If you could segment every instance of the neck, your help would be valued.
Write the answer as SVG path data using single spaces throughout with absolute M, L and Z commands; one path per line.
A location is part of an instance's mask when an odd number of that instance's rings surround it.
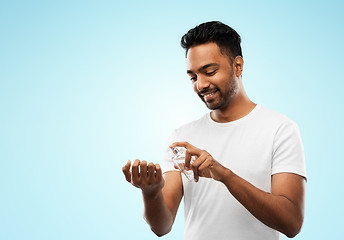
M 231 101 L 227 106 L 221 109 L 217 109 L 212 111 L 210 117 L 215 121 L 220 123 L 224 123 L 234 121 L 239 119 L 247 115 L 248 114 L 255 108 L 256 104 L 251 101 L 248 97 L 244 91 L 240 91 Z

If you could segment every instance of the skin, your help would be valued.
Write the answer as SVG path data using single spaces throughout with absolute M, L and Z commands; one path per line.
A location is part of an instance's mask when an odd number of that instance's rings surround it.
M 266 225 L 293 238 L 301 229 L 304 217 L 305 179 L 298 175 L 290 173 L 280 173 L 271 176 L 271 194 L 257 188 L 215 160 L 206 150 L 202 150 L 186 142 L 173 143 L 170 147 L 186 147 L 185 167 L 193 170 L 196 182 L 201 177 L 211 178 L 224 184 L 228 190 L 249 212 Z M 247 96 L 243 87 L 241 77 L 243 69 L 243 59 L 239 56 L 233 59 L 223 54 L 215 43 L 207 43 L 190 48 L 187 54 L 187 72 L 191 80 L 193 89 L 210 110 L 212 109 L 211 116 L 214 121 L 221 123 L 233 121 L 241 118 L 248 114 L 256 105 Z M 144 205 L 144 216 L 153 231 L 160 237 L 171 230 L 183 193 L 182 181 L 180 173 L 176 171 L 167 172 L 162 176 L 160 165 L 137 160 L 131 165 L 130 161 L 122 168 L 127 181 L 142 190 Z M 195 160 L 190 164 L 191 156 L 195 156 Z M 208 96 L 209 92 L 214 94 Z

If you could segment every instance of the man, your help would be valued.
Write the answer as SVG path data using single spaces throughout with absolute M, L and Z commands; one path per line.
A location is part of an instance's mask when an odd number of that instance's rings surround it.
M 185 125 L 174 131 L 170 139 L 171 147 L 186 147 L 185 167 L 193 171 L 195 181 L 190 181 L 174 167 L 168 151 L 166 152 L 162 170 L 161 165 L 135 160 L 130 172 L 130 160 L 123 168 L 126 180 L 142 190 L 144 205 L 144 216 L 153 231 L 160 237 L 171 230 L 181 200 L 184 195 L 184 206 L 185 222 L 184 239 L 233 239 L 237 240 L 244 239 L 281 239 L 281 233 L 293 238 L 300 230 L 304 219 L 305 172 L 304 153 L 297 125 L 285 116 L 253 103 L 246 94 L 242 82 L 243 60 L 240 44 L 241 40 L 236 31 L 221 22 L 206 22 L 192 29 L 182 37 L 181 43 L 186 52 L 187 72 L 191 79 L 193 89 L 211 111 L 200 119 Z

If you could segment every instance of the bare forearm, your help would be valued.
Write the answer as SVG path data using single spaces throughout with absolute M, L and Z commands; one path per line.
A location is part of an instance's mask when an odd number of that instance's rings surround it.
M 177 211 L 180 200 L 182 197 L 182 187 L 180 175 L 166 174 L 167 175 L 172 175 L 171 182 L 165 185 L 165 181 L 162 175 L 162 171 L 159 164 L 149 163 L 147 166 L 147 162 L 136 159 L 132 166 L 132 172 L 130 172 L 131 161 L 129 160 L 122 170 L 125 176 L 126 180 L 136 187 L 141 189 L 143 197 L 144 207 L 144 217 L 154 233 L 159 236 L 162 236 L 170 231 L 174 220 L 174 217 Z M 171 193 L 167 195 L 167 201 L 169 198 L 177 200 L 174 202 L 170 200 L 169 203 L 170 208 L 168 208 L 162 193 L 162 189 L 167 189 L 166 191 Z M 174 210 L 174 214 L 171 214 L 172 210 Z
M 229 170 L 223 182 L 234 197 L 253 215 L 259 220 L 268 226 L 283 233 L 289 237 L 293 237 L 300 231 L 303 220 L 303 206 L 299 206 L 285 196 L 280 195 L 276 195 L 262 191 Z
M 166 234 L 171 230 L 173 223 L 173 217 L 170 211 L 166 205 L 161 191 L 154 195 L 148 195 L 142 192 L 143 196 L 144 206 L 144 217 L 147 223 L 150 225 L 151 229 L 156 235 L 161 236 Z
M 201 177 L 211 178 L 224 183 L 231 194 L 254 216 L 263 223 L 270 227 L 283 233 L 289 237 L 294 237 L 300 230 L 303 222 L 304 206 L 305 179 L 297 174 L 287 173 L 279 173 L 271 176 L 271 193 L 265 192 L 257 188 L 222 165 L 211 156 L 207 151 L 199 149 L 187 142 L 175 142 L 169 147 L 185 147 L 187 150 L 185 157 L 185 167 L 191 167 L 193 171 L 196 182 Z M 191 156 L 195 156 L 196 160 L 191 163 Z

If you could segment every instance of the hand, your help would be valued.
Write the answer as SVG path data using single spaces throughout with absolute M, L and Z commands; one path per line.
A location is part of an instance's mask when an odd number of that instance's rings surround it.
M 146 161 L 141 161 L 136 159 L 132 166 L 132 172 L 130 172 L 131 161 L 129 160 L 125 166 L 122 169 L 123 172 L 127 181 L 131 183 L 134 186 L 141 189 L 144 194 L 151 195 L 157 194 L 163 187 L 165 182 L 162 176 L 162 172 L 159 164 L 154 165 L 153 163 L 149 163 L 148 166 Z
M 229 172 L 228 169 L 223 166 L 212 157 L 207 151 L 199 149 L 187 142 L 176 142 L 169 146 L 172 147 L 182 147 L 186 148 L 185 161 L 185 169 L 192 169 L 194 173 L 194 177 L 196 182 L 198 181 L 199 177 L 213 178 L 215 180 L 219 181 L 223 181 L 224 177 Z M 195 160 L 190 165 L 191 157 L 194 156 Z

